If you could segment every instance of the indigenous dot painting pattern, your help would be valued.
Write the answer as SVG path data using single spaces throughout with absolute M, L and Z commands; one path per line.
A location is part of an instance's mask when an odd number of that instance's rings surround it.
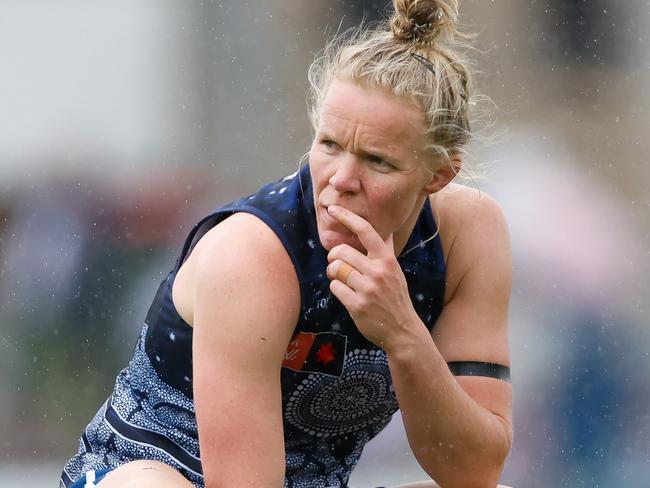
M 323 377 L 317 374 L 310 374 L 297 385 L 285 405 L 285 417 L 288 422 L 305 433 L 320 438 L 327 438 L 347 434 L 384 420 L 397 410 L 398 406 L 388 371 L 387 359 L 382 350 L 355 349 L 346 355 L 344 371 L 340 377 Z
M 82 435 L 78 452 L 64 467 L 60 483 L 61 487 L 69 486 L 88 471 L 109 467 L 116 467 L 130 460 L 143 459 L 152 459 L 164 462 L 179 470 L 189 480 L 199 485 L 203 482 L 193 401 L 181 392 L 161 380 L 145 351 L 144 342 L 149 327 L 145 324 L 128 367 L 118 374 L 113 393 L 97 413 Z
M 129 366 L 118 375 L 113 392 L 82 434 L 77 454 L 68 461 L 62 474 L 60 488 L 68 487 L 91 470 L 117 466 L 135 459 L 155 459 L 170 464 L 199 488 L 204 486 L 192 389 L 192 329 L 179 315 L 171 299 L 173 279 L 184 259 L 201 236 L 220 221 L 236 212 L 248 212 L 263 220 L 279 237 L 292 261 L 300 283 L 301 311 L 281 369 L 281 379 L 285 449 L 285 488 L 345 487 L 366 443 L 384 428 L 398 407 L 385 352 L 362 337 L 343 305 L 329 292 L 329 281 L 324 273 L 327 263 L 327 254 L 320 244 L 316 225 L 309 167 L 305 165 L 300 171 L 263 187 L 256 193 L 218 209 L 197 224 L 190 233 L 176 264 L 155 295 Z M 417 245 L 437 232 L 427 200 L 405 249 L 412 250 L 399 258 L 416 311 L 429 330 L 442 310 L 445 270 L 439 238 L 432 239 L 422 245 Z

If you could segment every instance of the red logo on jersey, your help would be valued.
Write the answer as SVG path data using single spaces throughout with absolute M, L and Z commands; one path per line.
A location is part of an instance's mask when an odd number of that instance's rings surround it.
M 316 337 L 316 334 L 300 332 L 294 336 L 288 346 L 282 366 L 298 371 L 302 370 L 302 366 L 303 366 Z
M 292 339 L 287 348 L 282 366 L 298 372 L 313 372 L 339 376 L 342 372 L 347 343 L 347 336 L 334 332 L 327 332 L 315 333 L 299 332 Z
M 326 365 L 331 362 L 335 360 L 335 351 L 333 347 L 332 343 L 326 343 L 322 344 L 316 353 L 316 359 L 317 361 Z

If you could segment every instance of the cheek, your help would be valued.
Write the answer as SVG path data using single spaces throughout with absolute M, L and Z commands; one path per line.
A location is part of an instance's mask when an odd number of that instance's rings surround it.
M 318 189 L 322 187 L 322 182 L 325 177 L 324 172 L 324 159 L 323 155 L 316 151 L 312 149 L 309 154 L 309 158 L 310 172 L 312 179 L 313 188 Z
M 386 232 L 392 232 L 399 228 L 406 223 L 414 208 L 417 198 L 412 192 L 408 192 L 392 187 L 393 188 L 376 189 L 376 199 L 377 205 L 374 206 L 373 219 L 377 224 L 377 227 Z
M 385 228 L 392 227 L 398 220 L 402 212 L 401 208 L 403 204 L 402 199 L 398 193 L 393 190 L 379 185 L 372 187 L 372 191 L 369 197 L 369 205 L 370 215 L 375 224 L 375 227 L 381 227 Z

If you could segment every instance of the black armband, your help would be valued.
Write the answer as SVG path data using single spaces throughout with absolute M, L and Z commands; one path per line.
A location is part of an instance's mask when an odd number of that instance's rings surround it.
M 472 361 L 457 361 L 447 363 L 451 373 L 455 376 L 479 376 L 499 379 L 503 381 L 510 382 L 510 368 L 502 365 L 488 362 Z

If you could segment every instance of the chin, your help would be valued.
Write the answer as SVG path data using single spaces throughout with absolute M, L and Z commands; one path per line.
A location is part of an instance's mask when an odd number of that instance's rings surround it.
M 365 250 L 357 238 L 350 235 L 345 235 L 337 232 L 329 231 L 325 231 L 319 235 L 319 239 L 322 246 L 328 253 L 331 249 L 341 244 L 346 244 L 356 249 L 365 254 Z
M 335 233 L 326 231 L 327 232 L 320 233 L 319 238 L 321 244 L 324 249 L 329 252 L 335 246 L 345 242 L 343 238 Z

